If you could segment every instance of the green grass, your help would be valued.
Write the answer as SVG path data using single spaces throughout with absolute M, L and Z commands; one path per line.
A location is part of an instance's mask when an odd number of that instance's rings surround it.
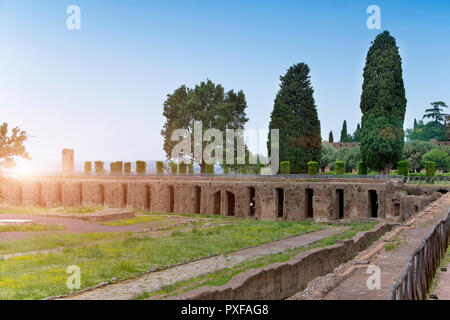
M 39 232 L 44 231 L 49 231 L 62 230 L 66 229 L 65 226 L 57 225 L 52 225 L 33 223 L 27 223 L 23 224 L 16 224 L 0 225 L 0 233 L 3 232 L 20 232 L 35 231 Z
M 0 242 L 0 254 L 4 255 L 6 254 L 19 253 L 63 247 L 69 247 L 97 241 L 112 240 L 131 235 L 131 233 L 80 233 L 78 234 L 64 234 L 44 235 L 20 240 L 10 241 L 4 241 Z
M 107 226 L 123 226 L 149 222 L 160 221 L 166 220 L 168 218 L 155 216 L 149 217 L 141 216 L 137 216 L 137 217 L 129 219 L 111 221 L 103 222 L 99 223 L 99 224 Z
M 358 232 L 370 230 L 377 224 L 375 222 L 365 223 L 358 222 L 346 224 L 350 228 L 336 235 L 328 237 L 309 245 L 287 250 L 285 252 L 277 254 L 272 254 L 252 260 L 242 262 L 232 267 L 219 270 L 203 276 L 196 277 L 183 281 L 177 282 L 171 285 L 163 286 L 160 291 L 150 292 L 145 292 L 134 298 L 138 300 L 156 296 L 161 299 L 181 294 L 205 286 L 220 286 L 226 284 L 235 276 L 248 270 L 263 267 L 274 263 L 285 262 L 301 252 L 307 251 L 315 248 L 326 247 L 334 244 L 339 240 L 349 239 L 355 236 Z
M 287 237 L 326 228 L 326 224 L 319 224 L 308 222 L 273 222 L 240 220 L 237 224 L 200 229 L 188 232 L 180 232 L 173 236 L 168 236 L 154 239 L 147 237 L 131 237 L 124 240 L 117 240 L 92 246 L 71 247 L 63 244 L 67 248 L 62 251 L 45 254 L 22 256 L 0 262 L 0 299 L 36 299 L 68 293 L 66 282 L 69 276 L 66 272 L 67 266 L 76 265 L 80 266 L 82 288 L 92 286 L 115 277 L 120 279 L 133 277 L 154 267 L 163 267 L 215 253 L 223 253 L 276 240 Z
M 444 256 L 439 265 L 435 276 L 430 286 L 430 288 L 429 292 L 433 292 L 436 288 L 438 284 L 439 281 L 440 271 L 441 268 L 450 266 L 450 245 L 447 249 L 445 256 Z M 446 272 L 450 272 L 450 271 L 448 271 Z
M 385 244 L 384 248 L 386 249 L 384 250 L 388 252 L 396 250 L 398 246 L 402 243 L 399 238 L 400 237 L 394 237 L 392 240 L 392 242 Z

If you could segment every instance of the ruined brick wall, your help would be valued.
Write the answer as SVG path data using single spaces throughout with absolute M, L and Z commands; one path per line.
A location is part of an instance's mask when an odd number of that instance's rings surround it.
M 391 221 L 403 221 L 428 204 L 433 196 L 427 195 L 409 195 L 400 179 L 381 180 L 369 179 L 330 179 L 326 180 L 310 179 L 269 178 L 191 177 L 144 177 L 142 178 L 77 178 L 67 179 L 53 178 L 18 181 L 11 180 L 2 187 L 6 203 L 14 205 L 54 207 L 65 206 L 102 206 L 118 208 L 134 208 L 142 211 L 208 214 L 216 214 L 254 219 L 299 221 L 308 219 L 322 221 L 344 219 L 379 218 Z

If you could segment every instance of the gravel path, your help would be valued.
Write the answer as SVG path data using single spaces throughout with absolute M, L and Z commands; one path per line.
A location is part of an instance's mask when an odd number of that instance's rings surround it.
M 280 253 L 286 250 L 307 245 L 322 239 L 342 232 L 346 228 L 338 227 L 335 227 L 265 244 L 256 247 L 240 250 L 227 255 L 222 255 L 193 262 L 158 272 L 153 272 L 141 277 L 114 284 L 64 298 L 66 299 L 87 300 L 128 300 L 144 292 L 150 292 L 158 290 L 164 285 L 168 285 L 194 277 L 201 276 L 215 271 L 233 266 L 241 262 L 272 254 Z

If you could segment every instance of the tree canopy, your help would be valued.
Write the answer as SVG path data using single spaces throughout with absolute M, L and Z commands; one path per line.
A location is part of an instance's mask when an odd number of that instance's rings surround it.
M 8 134 L 8 123 L 3 123 L 0 127 L 0 176 L 4 168 L 5 169 L 12 168 L 15 164 L 15 158 L 20 157 L 26 159 L 30 159 L 29 155 L 23 143 L 29 138 L 26 132 L 17 127 L 14 127 L 11 132 L 11 134 Z
M 377 36 L 367 54 L 366 63 L 363 74 L 363 83 L 360 107 L 362 112 L 361 135 L 361 151 L 362 159 L 367 166 L 384 174 L 388 174 L 397 161 L 401 158 L 404 142 L 403 125 L 407 103 L 402 75 L 402 66 L 398 48 L 395 39 L 386 31 Z
M 202 82 L 193 89 L 188 88 L 184 85 L 177 89 L 172 94 L 168 94 L 164 106 L 163 114 L 166 120 L 161 133 L 164 138 L 164 148 L 167 158 L 170 159 L 172 151 L 178 141 L 171 141 L 171 136 L 174 130 L 179 129 L 186 129 L 192 136 L 194 132 L 194 121 L 202 121 L 202 137 L 206 130 L 212 128 L 220 130 L 224 134 L 227 129 L 243 129 L 245 124 L 248 120 L 245 110 L 247 106 L 246 100 L 243 91 L 235 92 L 232 90 L 225 92 L 223 87 L 219 84 L 214 84 L 209 78 L 206 82 Z M 187 155 L 183 155 L 184 159 L 194 160 L 194 139 L 191 139 L 191 154 Z M 202 172 L 205 172 L 205 163 L 203 159 L 202 163 L 199 163 Z M 202 145 L 202 151 L 208 143 L 203 140 Z
M 292 66 L 287 70 L 286 74 L 280 77 L 280 88 L 276 96 L 269 126 L 269 135 L 268 148 L 270 151 L 270 129 L 279 129 L 279 151 L 280 161 L 290 161 L 291 173 L 307 173 L 307 162 L 312 161 L 319 162 L 321 154 L 321 139 L 320 124 L 313 95 L 314 91 L 312 87 L 309 73 L 311 69 L 304 63 L 299 63 Z

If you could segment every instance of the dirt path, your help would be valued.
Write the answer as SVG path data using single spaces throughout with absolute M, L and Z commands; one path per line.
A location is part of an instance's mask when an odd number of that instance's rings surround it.
M 272 254 L 280 253 L 286 250 L 307 245 L 322 239 L 342 232 L 345 228 L 339 227 L 326 229 L 298 236 L 261 245 L 256 247 L 245 249 L 226 255 L 222 255 L 193 262 L 158 272 L 153 272 L 141 277 L 99 288 L 76 295 L 68 297 L 64 299 L 87 300 L 125 300 L 130 299 L 142 293 L 156 291 L 164 285 L 168 285 L 191 278 L 207 274 L 215 271 L 233 266 L 241 262 Z
M 354 259 L 348 263 L 339 267 L 331 274 L 316 279 L 309 283 L 306 289 L 290 298 L 294 300 L 311 299 L 340 300 L 383 300 L 387 298 L 391 286 L 403 270 L 409 256 L 419 245 L 422 240 L 430 231 L 434 226 L 435 223 L 446 215 L 450 207 L 450 194 L 446 194 L 423 211 L 409 223 L 410 228 L 395 230 L 391 233 L 383 237 L 368 249 L 361 253 Z M 372 275 L 367 273 L 369 265 L 374 265 L 380 268 L 381 272 L 381 287 L 378 289 L 369 289 L 367 284 L 368 278 Z M 447 288 L 447 293 L 450 286 L 449 278 L 447 274 L 447 278 L 443 278 L 443 286 Z M 393 241 L 388 242 L 384 242 L 390 235 Z M 386 244 L 390 244 L 389 250 L 384 249 Z M 379 251 L 376 250 L 377 247 L 382 249 Z M 396 231 L 400 233 L 395 235 Z

